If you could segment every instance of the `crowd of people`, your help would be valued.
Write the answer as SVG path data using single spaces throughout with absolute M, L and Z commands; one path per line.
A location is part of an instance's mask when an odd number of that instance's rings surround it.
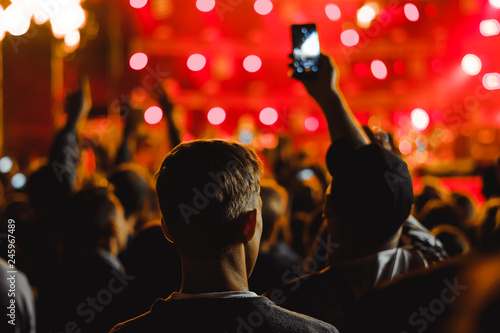
M 67 123 L 55 136 L 46 164 L 30 172 L 25 189 L 15 190 L 8 186 L 7 175 L 2 175 L 0 235 L 0 301 L 2 317 L 0 332 L 147 332 L 152 331 L 197 332 L 203 330 L 223 332 L 498 332 L 495 314 L 500 308 L 500 271 L 498 263 L 500 240 L 500 167 L 485 172 L 485 205 L 481 209 L 465 194 L 446 191 L 435 181 L 428 181 L 421 192 L 414 196 L 411 173 L 387 133 L 359 126 L 339 91 L 337 71 L 330 58 L 321 54 L 318 76 L 300 79 L 327 119 L 331 143 L 325 158 L 328 175 L 321 166 L 310 166 L 319 187 L 313 189 L 296 176 L 299 170 L 280 151 L 272 162 L 273 178 L 263 176 L 262 162 L 253 148 L 232 140 L 206 139 L 182 142 L 172 119 L 173 104 L 162 90 L 156 92 L 167 117 L 171 149 L 154 175 L 133 161 L 137 122 L 132 112 L 126 121 L 120 146 L 112 164 L 106 155 L 98 165 L 104 177 L 79 178 L 79 130 L 92 106 L 89 84 L 83 80 L 79 90 L 66 96 Z M 9 246 L 9 231 L 15 229 L 15 246 Z M 9 296 L 14 277 L 16 296 Z M 8 308 L 14 298 L 15 310 Z

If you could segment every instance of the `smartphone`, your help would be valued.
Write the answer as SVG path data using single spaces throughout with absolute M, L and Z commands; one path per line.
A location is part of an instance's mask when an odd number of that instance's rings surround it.
M 318 72 L 320 52 L 319 38 L 315 24 L 304 24 L 300 25 L 291 25 L 293 54 L 293 66 L 295 74 L 302 76 L 314 76 Z

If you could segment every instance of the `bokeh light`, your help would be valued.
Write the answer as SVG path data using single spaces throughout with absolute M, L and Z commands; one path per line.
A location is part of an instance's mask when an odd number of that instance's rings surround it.
M 338 21 L 341 17 L 341 11 L 339 7 L 337 5 L 333 4 L 327 4 L 325 7 L 325 12 L 328 18 L 332 21 Z
M 161 108 L 157 106 L 151 106 L 145 111 L 144 116 L 144 120 L 149 124 L 153 125 L 159 123 L 163 117 L 163 112 Z
M 129 64 L 132 69 L 137 70 L 141 70 L 146 67 L 146 66 L 148 62 L 148 56 L 144 53 L 138 52 L 140 53 L 136 53 L 130 57 Z
M 130 5 L 134 8 L 138 9 L 142 8 L 147 4 L 148 0 L 130 0 Z
M 304 126 L 309 132 L 313 132 L 317 130 L 319 127 L 319 122 L 317 118 L 315 117 L 307 117 L 304 122 Z
M 364 76 L 368 75 L 369 71 L 369 70 L 368 66 L 364 63 L 356 63 L 354 66 L 354 72 L 359 76 Z
M 465 73 L 472 76 L 476 75 L 481 71 L 482 65 L 481 60 L 476 55 L 472 54 L 467 54 L 462 60 L 462 68 Z
M 24 187 L 26 183 L 27 179 L 25 175 L 21 173 L 16 173 L 11 179 L 11 185 L 16 189 L 20 189 Z
M 492 7 L 500 9 L 500 0 L 489 0 L 489 2 Z
M 386 65 L 381 61 L 379 60 L 373 60 L 371 64 L 371 70 L 375 78 L 382 80 L 386 78 L 388 73 Z
M 359 35 L 356 30 L 352 29 L 348 29 L 348 30 L 343 31 L 340 36 L 342 42 L 345 46 L 349 46 L 349 47 L 357 45 L 359 42 Z
M 208 12 L 214 9 L 214 8 L 216 4 L 215 0 L 197 0 L 196 5 L 197 9 L 203 12 Z
M 480 31 L 482 35 L 487 37 L 492 36 L 498 35 L 500 31 L 500 25 L 498 21 L 494 19 L 491 19 L 487 20 L 483 20 L 480 24 Z
M 19 36 L 25 34 L 29 30 L 30 24 L 30 20 L 25 13 L 23 7 L 14 3 L 5 9 L 3 15 L 1 24 L 5 30 L 14 36 Z
M 406 72 L 406 65 L 403 61 L 399 60 L 398 60 L 394 62 L 393 67 L 394 70 L 397 74 L 402 75 Z
M 411 113 L 411 123 L 413 128 L 417 130 L 424 130 L 428 127 L 430 120 L 428 113 L 424 110 L 419 108 L 415 108 Z
M 271 1 L 269 0 L 257 0 L 254 4 L 254 8 L 257 13 L 261 15 L 265 15 L 269 14 L 272 10 L 273 9 L 273 5 Z
M 363 6 L 357 11 L 357 22 L 360 27 L 368 27 L 372 21 L 376 16 L 377 12 L 373 5 L 368 4 Z
M 415 22 L 419 20 L 419 11 L 415 4 L 411 3 L 406 3 L 404 6 L 404 12 L 407 19 L 412 22 Z
M 64 40 L 65 45 L 69 47 L 74 47 L 79 45 L 80 41 L 80 34 L 79 30 L 74 30 L 65 35 Z
M 187 63 L 188 68 L 193 71 L 199 71 L 203 69 L 205 67 L 206 63 L 206 59 L 203 55 L 199 54 L 193 54 L 188 58 Z
M 6 173 L 10 172 L 13 166 L 13 162 L 11 158 L 7 156 L 5 156 L 0 159 L 0 172 L 2 173 Z
M 405 155 L 409 155 L 411 153 L 412 149 L 412 143 L 407 140 L 402 140 L 399 145 L 399 149 L 401 153 Z
M 483 86 L 488 90 L 495 90 L 500 89 L 500 74 L 498 73 L 488 73 L 483 76 Z
M 257 71 L 261 68 L 262 64 L 262 61 L 258 56 L 254 55 L 250 55 L 246 57 L 243 62 L 243 66 L 247 71 L 252 73 Z
M 218 107 L 214 107 L 208 112 L 207 117 L 208 121 L 213 125 L 219 125 L 223 123 L 226 118 L 226 113 L 223 108 Z
M 278 115 L 277 111 L 274 108 L 268 107 L 262 110 L 259 115 L 259 120 L 265 125 L 273 125 L 278 119 Z

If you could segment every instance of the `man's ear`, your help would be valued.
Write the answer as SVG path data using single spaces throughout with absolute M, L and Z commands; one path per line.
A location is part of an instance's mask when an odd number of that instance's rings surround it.
M 165 222 L 163 217 L 161 217 L 161 227 L 164 235 L 169 242 L 174 243 L 171 237 Z
M 248 242 L 253 238 L 256 232 L 258 222 L 257 215 L 257 209 L 254 209 L 243 214 L 242 219 L 243 236 L 245 241 Z

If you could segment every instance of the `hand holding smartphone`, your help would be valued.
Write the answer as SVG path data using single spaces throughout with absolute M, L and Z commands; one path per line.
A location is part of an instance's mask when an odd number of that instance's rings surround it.
M 316 75 L 319 69 L 319 65 L 320 49 L 318 33 L 315 24 L 303 24 L 301 25 L 292 25 L 291 28 L 292 35 L 293 61 L 294 76 L 298 78 L 303 77 L 312 77 Z

